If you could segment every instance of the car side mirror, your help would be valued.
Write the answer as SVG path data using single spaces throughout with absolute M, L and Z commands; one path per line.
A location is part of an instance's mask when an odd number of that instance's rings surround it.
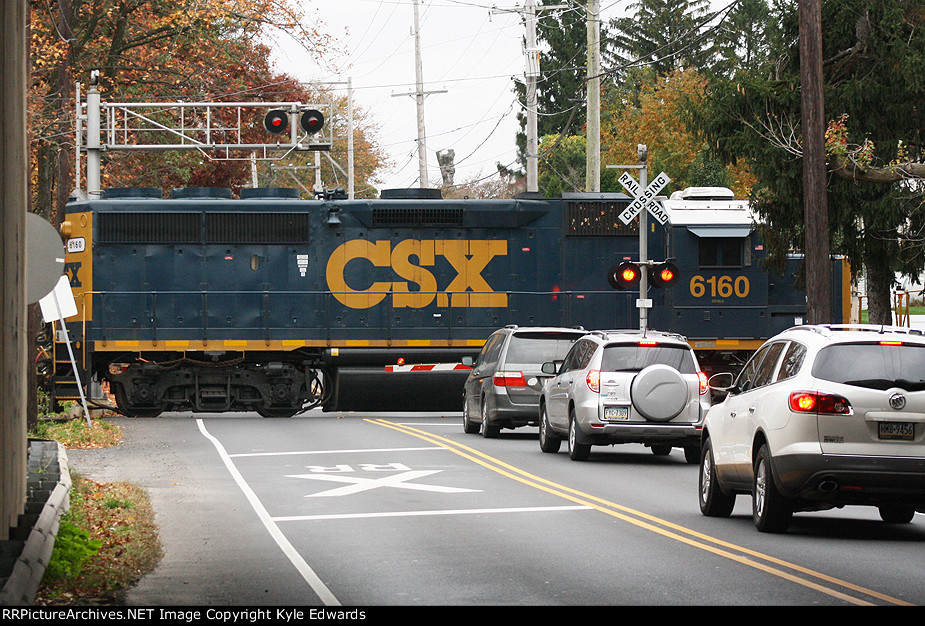
M 708 385 L 714 398 L 720 401 L 730 394 L 735 394 L 737 390 L 734 384 L 735 378 L 732 373 L 719 373 L 712 376 L 708 379 Z
M 471 356 L 464 356 L 461 360 L 462 364 L 468 367 L 472 367 L 475 363 L 475 359 Z
M 541 371 L 545 374 L 555 375 L 557 373 L 558 367 L 557 362 L 546 362 L 542 364 Z

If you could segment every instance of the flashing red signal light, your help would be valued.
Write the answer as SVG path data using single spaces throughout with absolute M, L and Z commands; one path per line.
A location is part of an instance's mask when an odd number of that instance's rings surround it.
M 678 281 L 679 273 L 677 266 L 670 262 L 656 263 L 649 268 L 650 272 L 649 276 L 653 286 L 658 288 L 671 287 Z
M 318 132 L 323 128 L 324 122 L 324 117 L 322 113 L 316 110 L 308 110 L 303 113 L 300 119 L 300 126 L 306 133 L 313 134 Z
M 288 127 L 289 119 L 288 115 L 285 111 L 279 110 L 272 110 L 264 117 L 264 126 L 267 131 L 274 134 L 280 134 L 286 131 Z
M 608 281 L 614 289 L 630 289 L 638 285 L 641 277 L 640 268 L 636 263 L 625 261 L 611 268 L 608 274 Z

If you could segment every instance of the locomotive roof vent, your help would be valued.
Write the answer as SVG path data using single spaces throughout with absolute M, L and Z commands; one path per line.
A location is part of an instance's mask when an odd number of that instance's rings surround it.
M 263 188 L 244 188 L 240 190 L 240 199 L 300 199 L 301 195 L 299 190 L 294 188 L 269 187 Z
M 189 188 L 175 188 L 172 192 L 171 197 L 175 199 L 206 199 L 210 198 L 217 199 L 232 199 L 232 190 L 227 188 L 205 187 L 191 187 Z
M 385 189 L 380 192 L 380 199 L 442 199 L 442 191 L 438 188 L 403 188 L 399 189 Z
M 163 195 L 161 188 L 123 187 L 125 188 L 115 188 L 103 189 L 101 193 L 101 199 L 108 199 L 146 198 L 162 199 Z
M 689 187 L 683 190 L 674 192 L 670 195 L 670 199 L 705 201 L 715 200 L 728 201 L 735 200 L 735 195 L 732 190 L 724 187 Z

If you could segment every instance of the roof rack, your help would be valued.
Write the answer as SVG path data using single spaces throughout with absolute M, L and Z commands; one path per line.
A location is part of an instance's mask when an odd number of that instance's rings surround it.
M 901 333 L 919 336 L 925 335 L 922 330 L 899 326 L 871 324 L 819 324 L 815 325 L 803 325 L 794 327 L 793 330 L 808 330 L 828 336 L 832 334 L 832 331 L 857 331 L 881 333 Z
M 615 334 L 625 334 L 646 336 L 647 334 L 651 334 L 670 337 L 678 339 L 682 341 L 687 341 L 686 336 L 673 332 L 650 329 L 610 329 L 612 330 L 595 331 L 606 335 Z

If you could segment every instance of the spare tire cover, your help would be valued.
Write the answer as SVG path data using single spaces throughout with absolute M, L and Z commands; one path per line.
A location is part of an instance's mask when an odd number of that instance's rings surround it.
M 678 370 L 666 365 L 656 364 L 645 368 L 638 373 L 630 385 L 630 394 L 633 405 L 637 411 L 649 420 L 661 422 L 669 421 L 680 413 L 688 403 L 688 385 Z

